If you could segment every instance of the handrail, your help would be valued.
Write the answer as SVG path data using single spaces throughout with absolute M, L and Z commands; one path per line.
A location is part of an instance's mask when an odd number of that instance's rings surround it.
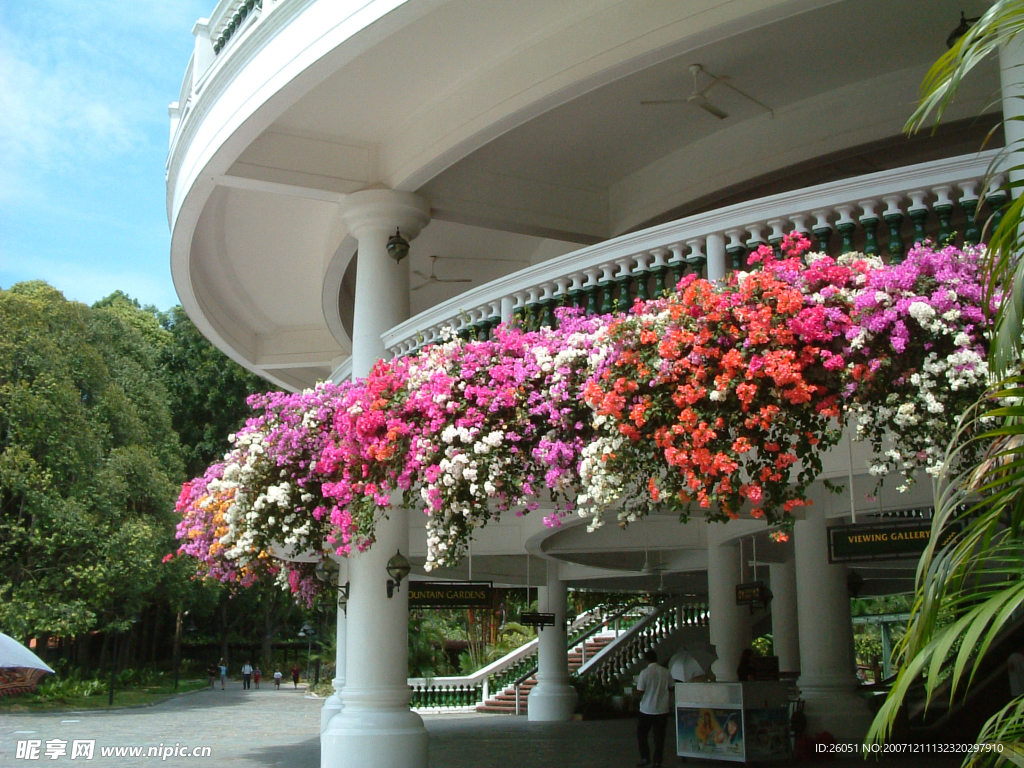
M 414 706 L 428 706 L 451 707 L 471 706 L 488 698 L 492 683 L 505 684 L 491 679 L 505 669 L 512 668 L 519 662 L 537 652 L 538 639 L 534 638 L 513 651 L 483 667 L 470 675 L 458 676 L 442 676 L 427 678 L 408 678 L 408 685 L 414 689 Z M 600 608 L 581 613 L 570 625 L 570 629 L 585 625 Z
M 605 647 L 576 671 L 577 676 L 582 678 L 592 674 L 601 674 L 608 681 L 628 672 L 629 668 L 641 660 L 644 652 L 664 640 L 676 630 L 696 626 L 706 626 L 710 618 L 707 603 L 695 603 L 686 599 L 679 599 L 661 604 L 627 632 Z M 611 674 L 605 671 L 608 667 L 613 667 Z
M 717 251 L 728 238 L 724 250 L 738 262 L 738 254 L 754 244 L 779 241 L 786 230 L 797 229 L 827 240 L 835 230 L 841 233 L 846 247 L 859 221 L 870 240 L 864 251 L 878 250 L 876 236 L 879 225 L 896 235 L 890 243 L 901 248 L 905 236 L 899 233 L 913 224 L 915 238 L 921 234 L 925 215 L 934 214 L 947 229 L 956 199 L 971 217 L 986 200 L 979 196 L 979 186 L 1000 150 L 989 151 L 898 168 L 774 195 L 726 207 L 624 235 L 514 272 L 440 303 L 382 334 L 385 348 L 395 355 L 407 354 L 440 338 L 444 326 L 458 330 L 510 320 L 513 312 L 529 306 L 550 305 L 569 297 L 608 286 L 609 292 L 622 280 L 647 278 L 661 269 L 708 263 L 713 242 Z M 715 258 L 723 261 L 714 268 L 724 268 L 725 254 L 719 252 Z M 959 187 L 963 195 L 957 196 L 954 186 Z M 853 218 L 859 208 L 864 214 Z

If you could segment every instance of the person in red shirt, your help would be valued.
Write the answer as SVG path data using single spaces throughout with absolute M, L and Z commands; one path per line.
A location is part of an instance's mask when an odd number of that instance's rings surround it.
M 300 678 L 300 670 L 298 664 L 294 664 L 291 670 L 291 674 L 293 681 L 294 686 L 296 689 Z

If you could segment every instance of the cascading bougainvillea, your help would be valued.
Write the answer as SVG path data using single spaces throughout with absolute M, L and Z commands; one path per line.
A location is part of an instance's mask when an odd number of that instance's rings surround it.
M 614 504 L 620 506 L 619 521 L 628 523 L 657 505 L 681 510 L 684 520 L 693 504 L 713 519 L 736 518 L 746 503 L 752 515 L 778 522 L 805 502 L 805 490 L 821 471 L 820 454 L 837 442 L 845 370 L 844 335 L 851 325 L 849 294 L 870 266 L 862 257 L 837 261 L 822 256 L 807 266 L 800 260 L 810 244 L 798 234 L 782 241 L 784 259 L 776 260 L 772 248 L 763 245 L 751 259 L 764 267 L 721 286 L 689 276 L 668 297 L 641 305 L 609 325 L 603 343 L 611 347 L 604 363 L 588 382 L 584 393 L 597 414 L 598 437 L 586 447 L 581 472 L 586 492 L 580 504 L 593 502 L 593 528 L 602 523 L 602 510 Z
M 854 253 L 835 258 L 809 252 L 809 241 L 797 232 L 784 239 L 779 253 L 764 245 L 749 259 L 757 268 L 716 283 L 687 276 L 665 297 L 638 303 L 625 316 L 583 317 L 571 310 L 560 311 L 558 327 L 528 332 L 513 325 L 498 327 L 490 340 L 463 342 L 453 336 L 408 358 L 378 363 L 366 379 L 295 394 L 270 394 L 250 401 L 257 413 L 236 436 L 226 460 L 184 487 L 180 502 L 179 553 L 198 558 L 202 575 L 243 585 L 269 573 L 309 600 L 316 588 L 309 564 L 280 563 L 281 554 L 327 550 L 343 555 L 372 546 L 376 522 L 396 504 L 427 514 L 427 568 L 457 563 L 474 529 L 505 512 L 524 513 L 545 504 L 549 526 L 573 510 L 599 526 L 610 509 L 623 526 L 656 507 L 723 521 L 746 513 L 785 527 L 821 469 L 821 455 L 839 439 L 847 415 L 857 414 L 861 432 L 877 449 L 873 473 L 938 467 L 957 412 L 980 395 L 987 380 L 985 323 L 977 265 L 982 249 L 915 247 L 900 266 Z

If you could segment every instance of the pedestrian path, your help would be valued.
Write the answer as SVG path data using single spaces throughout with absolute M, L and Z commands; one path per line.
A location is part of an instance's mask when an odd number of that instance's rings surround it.
M 322 700 L 307 697 L 303 686 L 296 690 L 289 685 L 278 691 L 264 684 L 260 690 L 242 691 L 241 681 L 232 681 L 225 692 L 218 688 L 183 695 L 153 707 L 100 712 L 11 714 L 0 716 L 0 766 L 87 766 L 99 768 L 154 765 L 171 766 L 225 766 L 229 768 L 264 768 L 268 766 L 319 768 L 319 719 Z M 619 720 L 570 723 L 531 723 L 524 717 L 496 717 L 476 714 L 427 715 L 424 719 L 430 735 L 429 768 L 569 768 L 629 768 L 637 763 L 634 720 Z M 210 747 L 213 753 L 207 759 L 187 756 L 152 757 L 102 756 L 101 747 L 176 748 Z M 951 768 L 960 764 L 959 758 L 906 758 L 866 763 L 879 768 Z M 70 756 L 75 741 L 95 740 L 94 757 L 90 761 Z M 17 742 L 40 741 L 38 759 L 17 759 Z M 51 760 L 44 754 L 48 742 L 66 743 L 67 753 Z M 859 758 L 819 764 L 837 768 L 860 768 L 867 764 Z M 690 760 L 685 766 L 720 766 L 724 763 Z M 665 753 L 674 755 L 675 743 L 670 729 Z M 665 765 L 675 765 L 675 758 L 668 758 Z

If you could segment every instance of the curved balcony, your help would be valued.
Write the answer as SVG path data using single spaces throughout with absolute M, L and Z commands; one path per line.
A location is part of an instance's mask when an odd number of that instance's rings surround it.
M 551 324 L 555 307 L 570 304 L 592 313 L 624 310 L 637 298 L 648 298 L 672 287 L 684 273 L 696 271 L 714 280 L 745 266 L 745 255 L 762 243 L 778 244 L 786 233 L 797 229 L 816 240 L 820 250 L 833 253 L 857 250 L 898 260 L 912 244 L 928 237 L 941 242 L 958 232 L 966 242 L 979 243 L 985 221 L 1008 200 L 998 177 L 989 191 L 981 188 L 998 151 L 994 150 L 876 173 L 738 204 L 614 238 L 517 272 L 460 295 L 415 316 L 383 335 L 386 348 L 395 356 L 406 355 L 439 340 L 447 327 L 464 336 L 484 337 L 498 324 L 517 316 L 533 324 Z

